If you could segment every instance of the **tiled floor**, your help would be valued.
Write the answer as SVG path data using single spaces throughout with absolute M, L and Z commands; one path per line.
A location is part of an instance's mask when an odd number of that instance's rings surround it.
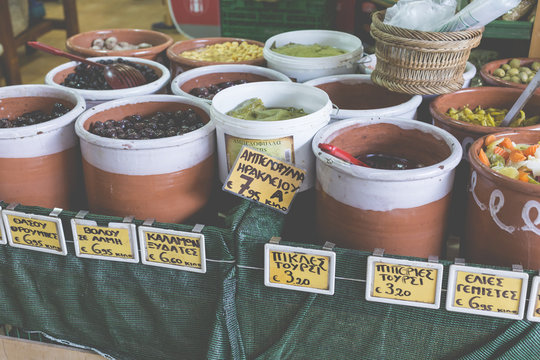
M 163 4 L 167 2 L 160 0 L 78 0 L 77 5 L 80 32 L 92 30 L 118 28 L 130 28 L 151 29 L 152 23 L 163 21 L 168 8 Z M 23 46 L 19 49 L 22 79 L 24 84 L 44 84 L 44 77 L 49 70 L 70 60 L 36 51 L 29 55 L 25 54 L 25 50 Z M 54 30 L 39 38 L 38 41 L 48 44 L 61 49 L 65 49 L 66 31 Z M 56 18 L 63 18 L 62 3 L 58 0 L 45 2 L 47 17 Z M 176 41 L 186 39 L 175 30 L 167 33 Z M 0 75 L 0 86 L 5 85 L 5 81 Z

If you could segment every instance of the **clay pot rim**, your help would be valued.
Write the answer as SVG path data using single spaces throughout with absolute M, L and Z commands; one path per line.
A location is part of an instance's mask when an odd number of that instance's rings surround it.
M 492 86 L 499 86 L 515 88 L 524 90 L 528 84 L 517 84 L 509 81 L 503 80 L 499 78 L 492 75 L 487 69 L 494 65 L 498 65 L 497 68 L 502 65 L 507 63 L 514 58 L 505 58 L 505 59 L 494 60 L 483 65 L 480 71 L 481 78 Z M 515 58 L 516 59 L 520 60 L 520 65 L 531 63 L 535 61 L 540 62 L 540 58 Z
M 474 141 L 471 145 L 468 151 L 469 162 L 471 163 L 472 169 L 480 173 L 484 176 L 493 181 L 504 182 L 506 186 L 515 191 L 529 194 L 534 193 L 538 196 L 540 196 L 540 185 L 528 183 L 507 177 L 492 170 L 480 162 L 480 161 L 475 150 L 481 148 L 485 140 L 488 135 L 493 135 L 497 138 L 506 137 L 511 137 L 524 133 L 536 134 L 540 142 L 540 132 L 532 130 L 510 130 L 512 131 L 507 131 L 484 135 L 484 136 Z
M 4 98 L 44 97 L 51 98 L 58 98 L 63 100 L 67 100 L 73 103 L 73 108 L 68 112 L 62 116 L 45 122 L 28 126 L 13 128 L 4 128 L 0 129 L 0 139 L 11 139 L 15 137 L 21 138 L 39 135 L 57 130 L 70 124 L 75 122 L 76 118 L 86 110 L 86 103 L 83 97 L 79 94 L 73 91 L 63 88 L 59 88 L 43 84 L 27 84 L 25 85 L 15 85 L 0 87 L 0 100 Z M 9 96 L 5 96 L 12 91 L 14 92 Z M 48 92 L 59 92 L 55 95 Z
M 82 95 L 85 99 L 92 100 L 108 100 L 121 98 L 129 96 L 134 96 L 157 91 L 167 84 L 170 78 L 170 71 L 163 65 L 158 62 L 141 58 L 122 56 L 103 56 L 99 57 L 87 58 L 94 61 L 101 60 L 122 59 L 137 63 L 144 64 L 156 68 L 161 72 L 161 76 L 155 81 L 140 86 L 124 89 L 100 90 L 76 89 L 67 87 L 59 84 L 54 81 L 55 74 L 67 69 L 73 68 L 79 64 L 79 62 L 75 61 L 68 62 L 58 66 L 49 71 L 45 77 L 45 83 L 57 87 L 65 89 L 70 89 Z
M 423 99 L 421 95 L 410 95 L 410 99 L 403 103 L 397 105 L 378 108 L 358 110 L 350 109 L 338 108 L 336 116 L 342 118 L 348 118 L 360 116 L 369 116 L 375 113 L 379 116 L 389 116 L 396 115 L 395 113 L 401 114 L 407 110 L 411 110 L 418 107 L 421 103 Z M 368 83 L 374 86 L 378 86 L 372 82 L 370 75 L 364 74 L 342 74 L 340 75 L 333 75 L 320 77 L 304 82 L 304 84 L 316 87 L 318 85 L 336 82 L 347 82 L 356 84 L 361 83 Z
M 300 83 L 280 81 L 264 81 L 258 82 L 242 84 L 227 88 L 221 91 L 214 96 L 211 107 L 212 118 L 217 122 L 223 124 L 225 120 L 228 127 L 235 127 L 244 130 L 255 126 L 259 129 L 267 129 L 272 132 L 278 122 L 280 127 L 291 126 L 302 126 L 311 123 L 313 117 L 319 117 L 321 112 L 327 108 L 332 109 L 332 104 L 326 92 L 320 89 Z M 271 84 L 276 87 L 285 85 L 286 86 L 313 89 L 314 96 L 318 94 L 326 100 L 325 104 L 321 106 L 315 111 L 303 116 L 291 119 L 275 121 L 266 121 L 246 120 L 237 118 L 230 116 L 225 113 L 220 111 L 215 105 L 217 99 L 218 105 L 220 99 L 231 92 L 238 91 L 243 87 L 256 87 L 262 85 Z M 240 102 L 231 107 L 237 106 Z
M 439 96 L 431 102 L 429 107 L 432 117 L 452 128 L 457 128 L 464 131 L 482 135 L 503 131 L 510 131 L 517 128 L 507 127 L 488 127 L 464 122 L 456 120 L 442 113 L 435 110 L 435 107 L 446 98 L 470 92 L 479 92 L 494 91 L 505 92 L 516 95 L 516 101 L 523 90 L 516 88 L 488 86 L 490 87 L 477 87 L 461 89 L 453 93 L 445 94 Z M 518 129 L 531 130 L 540 128 L 540 124 L 525 127 L 521 127 Z M 532 96 L 540 97 L 540 94 L 536 94 Z
M 164 33 L 151 30 L 123 28 L 116 28 L 114 29 L 108 29 L 89 31 L 73 35 L 66 40 L 66 46 L 68 50 L 78 53 L 93 57 L 98 56 L 130 56 L 132 57 L 145 56 L 153 54 L 158 54 L 168 48 L 174 41 L 172 37 Z M 162 42 L 149 48 L 126 50 L 119 50 L 115 51 L 109 50 L 96 50 L 78 45 L 74 42 L 84 35 L 95 34 L 96 38 L 102 35 L 114 36 L 114 34 L 119 32 L 132 32 L 144 34 L 151 34 L 161 38 Z
M 212 42 L 210 45 L 229 41 L 246 42 L 249 44 L 254 44 L 264 48 L 264 44 L 259 41 L 241 38 L 229 37 L 208 37 L 206 38 L 199 38 L 177 41 L 167 48 L 166 54 L 170 61 L 183 64 L 191 68 L 204 66 L 224 64 L 262 64 L 265 60 L 263 56 L 250 60 L 231 62 L 203 61 L 186 58 L 180 55 L 181 54 L 174 50 L 181 45 L 191 45 L 181 52 L 192 50 L 199 48 L 205 47 L 207 43 Z M 203 44 L 200 46 L 195 46 L 199 44 Z M 214 41 L 219 40 L 221 41 Z
M 266 40 L 264 44 L 263 54 L 266 59 L 276 58 L 289 63 L 289 67 L 295 65 L 304 68 L 309 64 L 310 65 L 324 64 L 330 59 L 337 62 L 346 60 L 357 55 L 361 56 L 364 50 L 362 41 L 354 35 L 344 32 L 334 30 L 314 29 L 309 29 L 305 30 L 296 30 L 280 33 L 273 36 Z M 358 46 L 352 50 L 348 50 L 346 53 L 338 55 L 322 57 L 303 57 L 286 55 L 273 51 L 272 47 L 279 37 L 285 37 L 297 35 L 301 35 L 303 34 L 311 34 L 317 36 L 332 35 L 339 36 L 348 38 L 356 42 Z
M 457 139 L 447 131 L 432 125 L 409 119 L 386 117 L 377 119 L 366 117 L 357 117 L 335 122 L 324 127 L 314 136 L 312 143 L 312 150 L 315 155 L 317 160 L 330 166 L 337 171 L 346 174 L 371 181 L 396 182 L 412 181 L 430 178 L 440 176 L 455 169 L 462 159 L 462 149 L 461 145 Z M 328 138 L 332 136 L 341 129 L 352 127 L 359 127 L 371 125 L 382 124 L 382 123 L 395 125 L 402 128 L 422 131 L 430 134 L 436 138 L 444 139 L 451 153 L 447 158 L 433 165 L 415 169 L 399 170 L 376 169 L 353 165 L 349 163 L 336 158 L 322 151 L 318 147 L 319 143 L 328 142 Z
M 157 95 L 154 94 L 138 96 L 128 97 L 107 102 L 97 105 L 86 111 L 78 117 L 75 123 L 75 132 L 80 139 L 92 144 L 104 147 L 117 149 L 130 150 L 153 149 L 157 148 L 174 147 L 198 140 L 201 137 L 209 134 L 215 131 L 215 124 L 210 114 L 210 106 L 204 102 L 192 100 L 184 97 L 173 95 Z M 201 109 L 209 116 L 209 120 L 204 126 L 200 128 L 185 134 L 162 138 L 143 140 L 117 139 L 102 137 L 91 133 L 83 127 L 87 119 L 102 111 L 119 106 L 142 103 L 145 102 L 163 102 L 188 104 Z
M 181 89 L 181 86 L 188 81 L 195 79 L 201 76 L 216 73 L 251 73 L 268 77 L 275 76 L 275 81 L 293 82 L 292 80 L 284 74 L 272 69 L 256 65 L 235 63 L 233 64 L 220 64 L 194 68 L 181 73 L 174 78 L 171 83 L 171 89 L 174 94 L 187 97 L 194 100 L 203 101 L 211 105 L 212 100 L 199 98 L 188 93 Z

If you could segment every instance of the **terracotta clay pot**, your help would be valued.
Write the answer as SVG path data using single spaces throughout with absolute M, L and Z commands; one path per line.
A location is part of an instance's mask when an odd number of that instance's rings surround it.
M 42 123 L 23 127 L 0 129 L 0 198 L 6 202 L 15 202 L 27 205 L 41 206 L 49 208 L 77 209 L 85 202 L 78 139 L 74 131 L 75 120 L 85 109 L 84 99 L 74 92 L 45 85 L 21 85 L 0 87 L 0 118 L 14 119 L 24 113 L 39 110 L 49 113 L 56 101 L 72 109 L 61 117 Z
M 162 63 L 166 59 L 165 54 L 166 49 L 173 43 L 172 37 L 164 33 L 156 31 L 139 29 L 108 29 L 106 30 L 98 30 L 81 33 L 69 37 L 66 41 L 66 46 L 69 51 L 84 57 L 115 56 L 123 56 L 134 57 L 157 61 Z M 147 43 L 153 45 L 149 48 L 126 50 L 98 50 L 92 49 L 92 44 L 95 39 L 105 39 L 110 37 L 116 37 L 119 42 L 125 41 L 133 45 L 137 45 L 141 43 Z
M 266 61 L 263 56 L 252 60 L 232 62 L 218 62 L 195 60 L 186 58 L 180 55 L 185 51 L 189 51 L 202 48 L 211 45 L 234 41 L 241 42 L 245 41 L 249 44 L 254 44 L 263 48 L 264 44 L 258 41 L 238 38 L 218 37 L 211 38 L 200 38 L 180 41 L 175 43 L 168 48 L 166 52 L 168 58 L 170 62 L 170 68 L 171 76 L 174 77 L 183 72 L 197 67 L 222 64 L 247 64 L 259 66 L 266 66 Z
M 171 84 L 171 89 L 174 94 L 187 97 L 195 100 L 204 101 L 211 105 L 212 100 L 201 98 L 194 96 L 189 93 L 193 88 L 201 87 L 205 87 L 229 81 L 234 81 L 243 80 L 247 82 L 272 81 L 280 81 L 291 82 L 290 78 L 280 72 L 270 69 L 264 67 L 244 64 L 222 64 L 195 68 L 184 72 L 175 77 Z
M 503 131 L 510 131 L 514 129 L 509 127 L 488 127 L 471 124 L 453 119 L 444 114 L 452 107 L 457 109 L 467 105 L 472 109 L 478 106 L 510 109 L 521 93 L 521 89 L 500 87 L 477 87 L 460 90 L 454 93 L 441 95 L 430 104 L 430 110 L 434 125 L 448 131 L 458 139 L 462 146 L 463 152 L 463 160 L 457 168 L 452 203 L 452 214 L 450 230 L 453 235 L 462 237 L 464 232 L 466 212 L 467 195 L 466 191 L 469 173 L 468 152 L 470 145 L 477 139 L 488 134 Z M 540 114 L 540 93 L 533 95 L 524 109 L 525 113 L 529 116 Z M 519 129 L 540 129 L 540 124 Z
M 446 131 L 418 121 L 402 119 L 384 119 L 374 120 L 357 118 L 339 121 L 325 127 L 318 132 L 313 141 L 312 148 L 317 158 L 316 206 L 317 218 L 317 230 L 322 241 L 330 241 L 341 247 L 370 251 L 376 248 L 384 248 L 387 253 L 426 258 L 430 255 L 442 255 L 444 234 L 454 176 L 454 171 L 461 158 L 461 147 L 455 138 Z M 319 143 L 330 143 L 356 156 L 372 153 L 379 153 L 401 157 L 421 163 L 424 167 L 405 170 L 385 170 L 352 165 L 320 151 L 318 147 Z
M 317 87 L 325 91 L 329 96 L 332 102 L 339 109 L 336 113 L 332 115 L 332 119 L 337 120 L 355 117 L 401 117 L 411 119 L 416 118 L 416 111 L 422 100 L 421 95 L 411 95 L 396 93 L 388 90 L 373 83 L 369 75 L 359 74 L 345 74 L 343 75 L 335 75 L 315 79 L 305 82 L 305 84 Z
M 522 90 L 526 88 L 527 84 L 520 84 L 509 81 L 503 80 L 500 78 L 492 75 L 494 71 L 504 64 L 507 64 L 513 58 L 509 58 L 505 59 L 502 59 L 489 62 L 482 66 L 480 73 L 482 78 L 487 85 L 517 88 Z M 520 66 L 526 66 L 531 64 L 535 61 L 540 61 L 540 58 L 516 58 L 520 60 Z
M 163 93 L 167 91 L 166 87 L 170 79 L 170 73 L 168 69 L 158 62 L 144 59 L 128 57 L 122 57 L 122 59 L 146 65 L 154 70 L 159 77 L 158 79 L 150 83 L 135 87 L 123 89 L 101 90 L 75 89 L 61 85 L 61 84 L 68 75 L 74 72 L 74 69 L 80 62 L 73 61 L 63 64 L 54 68 L 47 73 L 45 77 L 45 83 L 49 85 L 56 86 L 65 89 L 69 89 L 78 93 L 85 99 L 88 108 L 89 108 L 107 101 L 123 98 L 130 96 L 146 95 L 158 93 Z M 116 59 L 119 57 L 109 57 L 105 56 L 103 57 L 88 58 L 94 61 L 101 60 Z
M 469 151 L 469 157 L 471 166 L 470 179 L 470 185 L 467 210 L 467 222 L 463 253 L 467 261 L 508 267 L 514 264 L 521 264 L 524 268 L 534 270 L 540 268 L 540 229 L 539 225 L 540 203 L 540 185 L 527 183 L 504 176 L 493 171 L 479 161 L 478 154 L 486 137 L 482 137 L 473 143 Z M 540 142 L 540 132 L 523 130 L 501 132 L 494 135 L 497 139 L 508 137 L 515 143 L 534 144 Z
M 172 95 L 150 95 L 116 100 L 101 104 L 87 111 L 79 117 L 76 123 L 76 133 L 80 137 L 86 190 L 91 211 L 102 214 L 120 216 L 133 215 L 139 219 L 153 218 L 162 222 L 182 222 L 202 209 L 209 199 L 215 172 L 215 126 L 209 115 L 209 108 L 207 104 Z M 90 125 L 96 121 L 120 120 L 127 116 L 137 114 L 144 116 L 158 112 L 185 110 L 191 108 L 202 118 L 206 125 L 194 131 L 178 136 L 146 140 L 127 140 L 107 138 L 95 135 L 88 131 Z

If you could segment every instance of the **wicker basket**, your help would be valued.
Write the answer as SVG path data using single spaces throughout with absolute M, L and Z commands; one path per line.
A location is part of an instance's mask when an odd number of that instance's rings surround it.
M 449 93 L 461 89 L 464 81 L 463 75 L 471 49 L 479 45 L 484 28 L 479 29 L 451 32 L 430 32 L 411 30 L 388 25 L 383 23 L 385 11 L 380 11 L 373 14 L 371 28 L 371 34 L 376 42 L 375 47 L 377 60 L 376 67 L 371 76 L 373 82 L 395 92 L 426 95 Z

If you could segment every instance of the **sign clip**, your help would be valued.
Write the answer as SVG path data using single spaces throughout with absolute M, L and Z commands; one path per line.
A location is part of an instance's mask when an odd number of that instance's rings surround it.
M 143 224 L 141 225 L 146 226 L 152 226 L 154 224 L 155 220 L 156 219 L 151 218 L 149 219 L 144 220 Z
M 275 244 L 279 244 L 281 240 L 281 237 L 272 237 L 269 241 L 270 243 Z
M 375 248 L 373 252 L 374 257 L 375 256 L 382 257 L 384 256 L 384 251 L 386 251 L 382 248 Z
M 15 202 L 14 203 L 10 203 L 6 208 L 8 210 L 15 210 L 15 208 L 20 204 Z
M 75 218 L 79 219 L 83 219 L 88 215 L 89 211 L 87 210 L 80 210 L 75 216 Z
M 512 267 L 512 271 L 517 272 L 523 272 L 523 268 L 522 265 L 518 264 L 513 264 Z
M 56 217 L 58 217 L 63 210 L 60 208 L 55 208 L 50 212 L 49 216 Z
M 197 224 L 193 227 L 192 232 L 198 233 L 201 233 L 205 226 L 206 225 L 201 224 Z
M 434 255 L 430 255 L 428 258 L 428 262 L 431 263 L 438 263 L 439 261 L 439 257 Z
M 322 248 L 325 250 L 333 250 L 333 249 L 335 246 L 335 244 L 331 242 L 326 241 Z
M 465 259 L 463 258 L 456 258 L 455 257 L 454 264 L 459 265 L 465 265 Z
M 122 222 L 125 223 L 132 223 L 134 219 L 134 216 L 133 215 L 129 215 L 129 216 L 124 217 Z

